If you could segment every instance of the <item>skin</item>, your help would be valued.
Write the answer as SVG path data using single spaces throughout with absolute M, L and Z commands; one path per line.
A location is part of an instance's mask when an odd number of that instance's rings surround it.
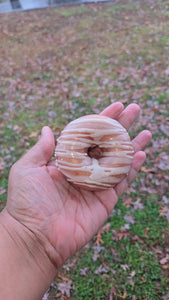
M 0 215 L 0 262 L 1 266 L 0 279 L 0 283 L 3 289 L 3 296 L 10 300 L 31 299 L 40 299 L 49 286 L 59 267 L 71 256 L 88 242 L 98 231 L 104 223 L 117 202 L 119 196 L 123 193 L 134 178 L 144 162 L 146 156 L 144 151 L 142 151 L 149 142 L 151 138 L 151 134 L 148 130 L 143 131 L 132 141 L 135 152 L 130 172 L 126 178 L 113 189 L 99 192 L 92 192 L 78 188 L 67 182 L 63 175 L 59 172 L 54 164 L 54 161 L 50 160 L 55 148 L 54 136 L 50 128 L 46 126 L 42 130 L 41 137 L 34 147 L 29 150 L 20 160 L 15 163 L 10 172 L 9 181 L 7 205 Z M 111 117 L 117 120 L 128 130 L 140 113 L 140 109 L 138 105 L 132 104 L 125 109 L 121 103 L 117 102 L 106 108 L 101 114 Z

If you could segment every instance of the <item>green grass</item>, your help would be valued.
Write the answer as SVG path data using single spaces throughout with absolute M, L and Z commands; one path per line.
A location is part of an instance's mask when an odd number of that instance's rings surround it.
M 156 98 L 155 97 L 155 101 L 157 101 L 159 103 L 164 104 L 169 101 L 169 93 L 165 92 L 165 93 L 158 94 L 160 95 Z
M 169 6 L 169 1 L 163 1 L 156 4 L 159 6 Z
M 70 18 L 68 17 L 79 15 L 83 13 L 87 12 L 87 8 L 84 6 L 79 6 L 75 7 L 72 7 L 68 9 L 63 9 L 61 10 L 57 8 L 54 9 L 56 13 L 66 18 Z
M 160 265 L 156 256 L 151 249 L 157 244 L 163 244 L 161 235 L 160 233 L 166 228 L 167 224 L 163 217 L 159 217 L 158 213 L 159 207 L 155 201 L 156 197 L 152 196 L 151 199 L 146 199 L 144 203 L 144 210 L 136 210 L 133 215 L 136 222 L 135 224 L 131 225 L 130 234 L 127 238 L 115 241 L 112 238 L 113 236 L 110 230 L 102 235 L 104 250 L 100 251 L 100 255 L 96 262 L 93 261 L 91 250 L 86 249 L 82 253 L 80 261 L 69 275 L 75 284 L 73 294 L 78 299 L 105 299 L 106 292 L 111 290 L 113 286 L 119 300 L 122 296 L 124 291 L 127 290 L 127 295 L 125 299 L 131 299 L 134 294 L 137 299 L 148 297 L 147 299 L 156 299 L 165 294 L 167 281 L 162 275 Z M 119 202 L 116 207 L 116 211 L 109 221 L 113 230 L 120 230 L 120 227 L 124 225 L 124 216 L 127 212 L 125 205 Z M 96 275 L 95 272 L 101 264 L 109 267 L 104 275 L 102 274 Z M 118 261 L 114 260 L 111 251 L 112 247 L 118 254 Z M 84 268 L 88 266 L 88 270 L 85 276 L 81 276 L 80 270 Z M 145 236 L 145 229 L 147 229 L 149 237 Z M 114 273 L 112 275 L 112 269 Z
M 168 280 L 163 273 L 157 256 L 152 250 L 161 245 L 161 250 L 165 245 L 161 233 L 165 231 L 169 227 L 165 219 L 159 216 L 160 205 L 156 203 L 159 199 L 159 196 L 155 194 L 149 195 L 144 193 L 144 198 L 142 198 L 143 210 L 137 209 L 133 212 L 133 207 L 127 209 L 125 205 L 119 200 L 113 215 L 108 221 L 111 226 L 109 230 L 102 234 L 103 245 L 96 261 L 93 260 L 93 244 L 91 244 L 92 248 L 82 250 L 77 264 L 70 272 L 66 273 L 74 283 L 72 292 L 71 299 L 107 299 L 113 287 L 115 299 L 121 299 L 126 294 L 125 299 L 130 299 L 135 295 L 136 299 L 142 299 L 147 297 L 147 299 L 158 299 L 164 295 L 168 289 Z M 119 231 L 121 227 L 125 225 L 124 217 L 126 214 L 133 215 L 136 224 L 130 224 L 129 235 L 119 240 L 114 240 L 114 233 Z M 100 266 L 105 267 L 105 272 L 96 274 Z M 82 275 L 82 271 L 87 268 L 86 274 Z M 117 257 L 113 255 L 116 253 Z
M 106 11 L 106 13 L 113 14 L 114 14 L 120 11 L 125 10 L 135 10 L 139 8 L 137 5 L 138 4 L 132 3 L 127 3 L 129 4 L 121 5 L 116 5 L 109 7 Z

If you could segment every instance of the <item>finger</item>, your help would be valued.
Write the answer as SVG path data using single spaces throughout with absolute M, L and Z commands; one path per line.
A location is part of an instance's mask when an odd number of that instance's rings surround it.
M 103 110 L 100 114 L 101 115 L 108 116 L 108 117 L 116 119 L 122 112 L 124 108 L 123 104 L 120 102 L 116 102 L 112 104 Z
M 139 151 L 145 148 L 145 147 L 150 141 L 152 137 L 152 135 L 150 131 L 146 130 L 145 130 L 141 132 L 137 137 L 132 140 L 133 147 L 135 152 Z
M 136 119 L 139 115 L 140 111 L 140 107 L 136 104 L 133 103 L 133 104 L 128 105 L 126 109 L 123 111 L 122 112 L 118 118 L 117 121 L 128 131 L 131 126 Z
M 42 128 L 41 136 L 38 142 L 24 155 L 20 161 L 23 163 L 21 164 L 28 164 L 32 166 L 39 166 L 46 165 L 49 160 L 51 157 L 54 151 L 55 146 L 53 133 L 52 133 L 51 129 L 47 126 L 46 126 Z
M 114 188 L 116 192 L 118 197 L 120 197 L 122 193 L 126 190 L 131 181 L 135 178 L 137 174 L 140 169 L 146 158 L 146 156 L 145 152 L 141 151 L 138 151 L 134 156 L 132 163 L 131 168 L 129 172 L 128 176 L 127 176 L 118 184 L 117 184 L 115 188 Z

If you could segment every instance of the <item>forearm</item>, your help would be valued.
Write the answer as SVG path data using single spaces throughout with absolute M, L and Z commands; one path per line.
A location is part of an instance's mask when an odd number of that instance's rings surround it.
M 49 286 L 52 280 L 56 273 L 56 269 L 46 254 L 41 246 L 36 240 L 33 233 L 32 233 L 22 225 L 10 216 L 5 208 L 0 214 L 0 299 L 17 300 L 36 300 L 41 299 L 43 295 Z

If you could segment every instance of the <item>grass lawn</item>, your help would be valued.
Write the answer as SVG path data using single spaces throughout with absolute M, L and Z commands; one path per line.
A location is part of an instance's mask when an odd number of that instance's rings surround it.
M 152 142 L 146 150 L 147 160 L 130 188 L 120 199 L 107 222 L 95 238 L 60 269 L 45 299 L 83 300 L 146 299 L 144 300 L 169 299 L 169 132 L 169 1 L 152 0 L 142 1 L 118 0 L 114 3 L 103 3 L 61 7 L 30 11 L 18 12 L 0 15 L 0 177 L 0 210 L 4 207 L 6 201 L 8 176 L 11 165 L 28 149 L 36 142 L 43 125 L 49 125 L 57 136 L 68 122 L 82 115 L 100 112 L 105 106 L 119 100 L 125 105 L 134 102 L 141 106 L 142 113 L 130 132 L 131 138 L 144 129 L 149 129 L 153 135 Z

